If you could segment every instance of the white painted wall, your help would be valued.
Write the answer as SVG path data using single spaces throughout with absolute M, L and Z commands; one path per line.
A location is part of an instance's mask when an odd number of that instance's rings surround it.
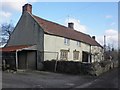
M 77 41 L 73 40 L 70 40 L 70 45 L 65 45 L 64 42 L 64 37 L 60 37 L 46 34 L 44 34 L 44 49 L 45 53 L 46 51 L 50 52 L 58 52 L 59 54 L 58 60 L 59 58 L 60 60 L 60 51 L 61 49 L 70 50 L 70 52 L 68 54 L 68 58 L 69 62 L 71 60 L 73 60 L 73 52 L 76 48 L 76 52 L 77 51 L 81 52 L 79 54 L 79 60 L 74 60 L 77 61 L 82 61 L 82 51 L 90 52 L 90 45 L 86 44 L 81 42 L 81 46 L 77 46 Z M 46 60 L 48 59 L 49 58 L 45 59 L 47 58 L 45 57 L 49 57 L 50 60 L 51 59 L 53 58 L 51 57 L 55 57 L 54 54 L 54 53 L 53 54 L 47 53 L 46 52 L 44 56 L 44 60 Z

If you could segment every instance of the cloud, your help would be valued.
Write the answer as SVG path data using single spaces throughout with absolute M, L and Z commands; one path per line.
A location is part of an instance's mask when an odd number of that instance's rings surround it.
M 116 49 L 118 46 L 118 31 L 114 29 L 109 29 L 107 30 L 106 30 L 102 33 L 104 33 L 103 35 L 99 36 L 96 37 L 96 40 L 102 45 L 104 45 L 104 35 L 106 36 L 106 45 L 110 44 L 114 46 Z M 66 18 L 65 25 L 68 26 L 68 22 L 73 22 L 74 24 L 75 31 L 76 30 L 84 33 L 88 33 L 87 32 L 86 26 L 81 24 L 80 22 L 81 21 L 73 18 L 69 18 L 69 20 L 67 19 Z M 120 35 L 120 34 L 119 33 L 119 35 Z
M 105 31 L 106 39 L 108 43 L 113 44 L 116 46 L 118 45 L 118 31 L 117 31 L 113 29 L 110 29 Z
M 22 6 L 27 3 L 30 3 L 31 4 L 38 1 L 39 0 L 2 0 L 1 2 L 0 0 L 1 5 L 0 18 L 1 22 L 0 20 L 0 23 L 4 23 L 5 21 L 9 22 L 11 20 L 9 20 L 12 15 L 17 12 L 22 12 Z M 3 20 L 4 17 L 5 20 Z
M 80 20 L 72 18 L 69 18 L 69 20 L 67 19 L 65 20 L 65 24 L 67 27 L 69 22 L 75 23 L 74 24 L 74 29 L 81 32 L 86 33 L 87 32 L 86 27 L 86 26 L 81 24 L 80 21 Z
M 108 29 L 110 30 L 106 30 L 105 33 L 107 35 L 112 36 L 113 34 L 113 36 L 118 34 L 118 32 L 117 31 L 113 29 Z
M 113 29 L 107 29 L 109 30 L 105 30 L 104 34 L 106 37 L 106 45 L 110 44 L 114 46 L 116 49 L 118 46 L 118 31 Z M 97 41 L 102 45 L 104 45 L 104 36 L 97 36 Z
M 11 13 L 7 12 L 5 12 L 1 11 L 0 13 L 0 17 L 2 17 L 9 18 L 11 15 Z
M 2 3 L 2 10 L 5 11 L 22 11 L 22 8 L 21 8 L 24 4 L 28 2 L 27 0 L 15 0 L 17 1 L 4 0 Z
M 22 10 L 22 6 L 26 3 L 27 3 L 27 0 L 13 0 L 15 1 L 11 0 L 12 1 L 8 0 L 2 0 L 2 3 L 0 0 L 1 5 L 0 18 L 1 22 L 0 20 L 0 23 L 5 23 L 10 21 L 10 19 L 14 13 L 19 12 L 23 11 Z
M 8 21 L 10 18 L 12 14 L 10 12 L 6 12 L 0 11 L 0 23 L 4 23 Z
M 3 0 L 2 3 L 2 10 L 4 11 L 8 10 L 9 11 L 15 11 L 13 10 L 18 11 L 22 11 L 22 6 L 27 3 L 30 3 L 31 4 L 38 1 L 39 0 Z
M 112 15 L 106 15 L 105 18 L 109 19 L 113 17 Z

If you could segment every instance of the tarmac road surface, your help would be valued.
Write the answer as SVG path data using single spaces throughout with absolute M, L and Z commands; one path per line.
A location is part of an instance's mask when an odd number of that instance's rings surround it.
M 118 88 L 119 85 L 118 84 L 118 69 L 113 69 L 115 70 L 112 70 L 103 74 L 103 75 L 97 77 L 97 76 L 80 75 L 73 75 L 61 74 L 49 72 L 38 71 L 22 72 L 13 73 L 3 72 L 2 75 L 2 87 L 5 88 L 68 88 L 72 90 L 72 89 L 77 88 Z
M 120 87 L 120 83 L 119 82 L 120 78 L 117 76 L 119 76 L 118 71 L 118 69 L 113 69 L 115 70 L 112 70 L 108 72 L 107 72 L 100 76 L 96 79 L 90 82 L 84 84 L 76 87 L 77 88 L 119 88 Z

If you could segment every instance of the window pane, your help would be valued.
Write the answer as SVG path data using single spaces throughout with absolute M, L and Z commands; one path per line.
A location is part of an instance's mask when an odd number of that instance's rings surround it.
M 61 54 L 60 58 L 63 60 L 67 60 L 68 56 L 68 50 L 61 50 Z
M 79 58 L 79 51 L 74 51 L 73 54 L 73 58 L 74 60 L 78 60 Z
M 77 46 L 80 46 L 81 42 L 79 41 L 77 41 Z
M 66 38 L 64 38 L 64 44 L 66 45 L 70 45 L 70 40 Z

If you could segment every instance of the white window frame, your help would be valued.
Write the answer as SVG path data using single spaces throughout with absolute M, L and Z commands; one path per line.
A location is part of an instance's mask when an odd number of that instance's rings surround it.
M 63 60 L 67 60 L 68 58 L 68 52 L 70 51 L 66 50 L 62 50 L 60 51 L 61 55 L 60 53 L 60 59 Z
M 70 45 L 70 39 L 66 38 L 64 38 L 64 44 L 66 45 Z
M 79 51 L 73 51 L 73 60 L 79 60 Z
M 77 41 L 77 46 L 81 47 L 79 46 L 81 46 L 81 42 L 79 41 Z

